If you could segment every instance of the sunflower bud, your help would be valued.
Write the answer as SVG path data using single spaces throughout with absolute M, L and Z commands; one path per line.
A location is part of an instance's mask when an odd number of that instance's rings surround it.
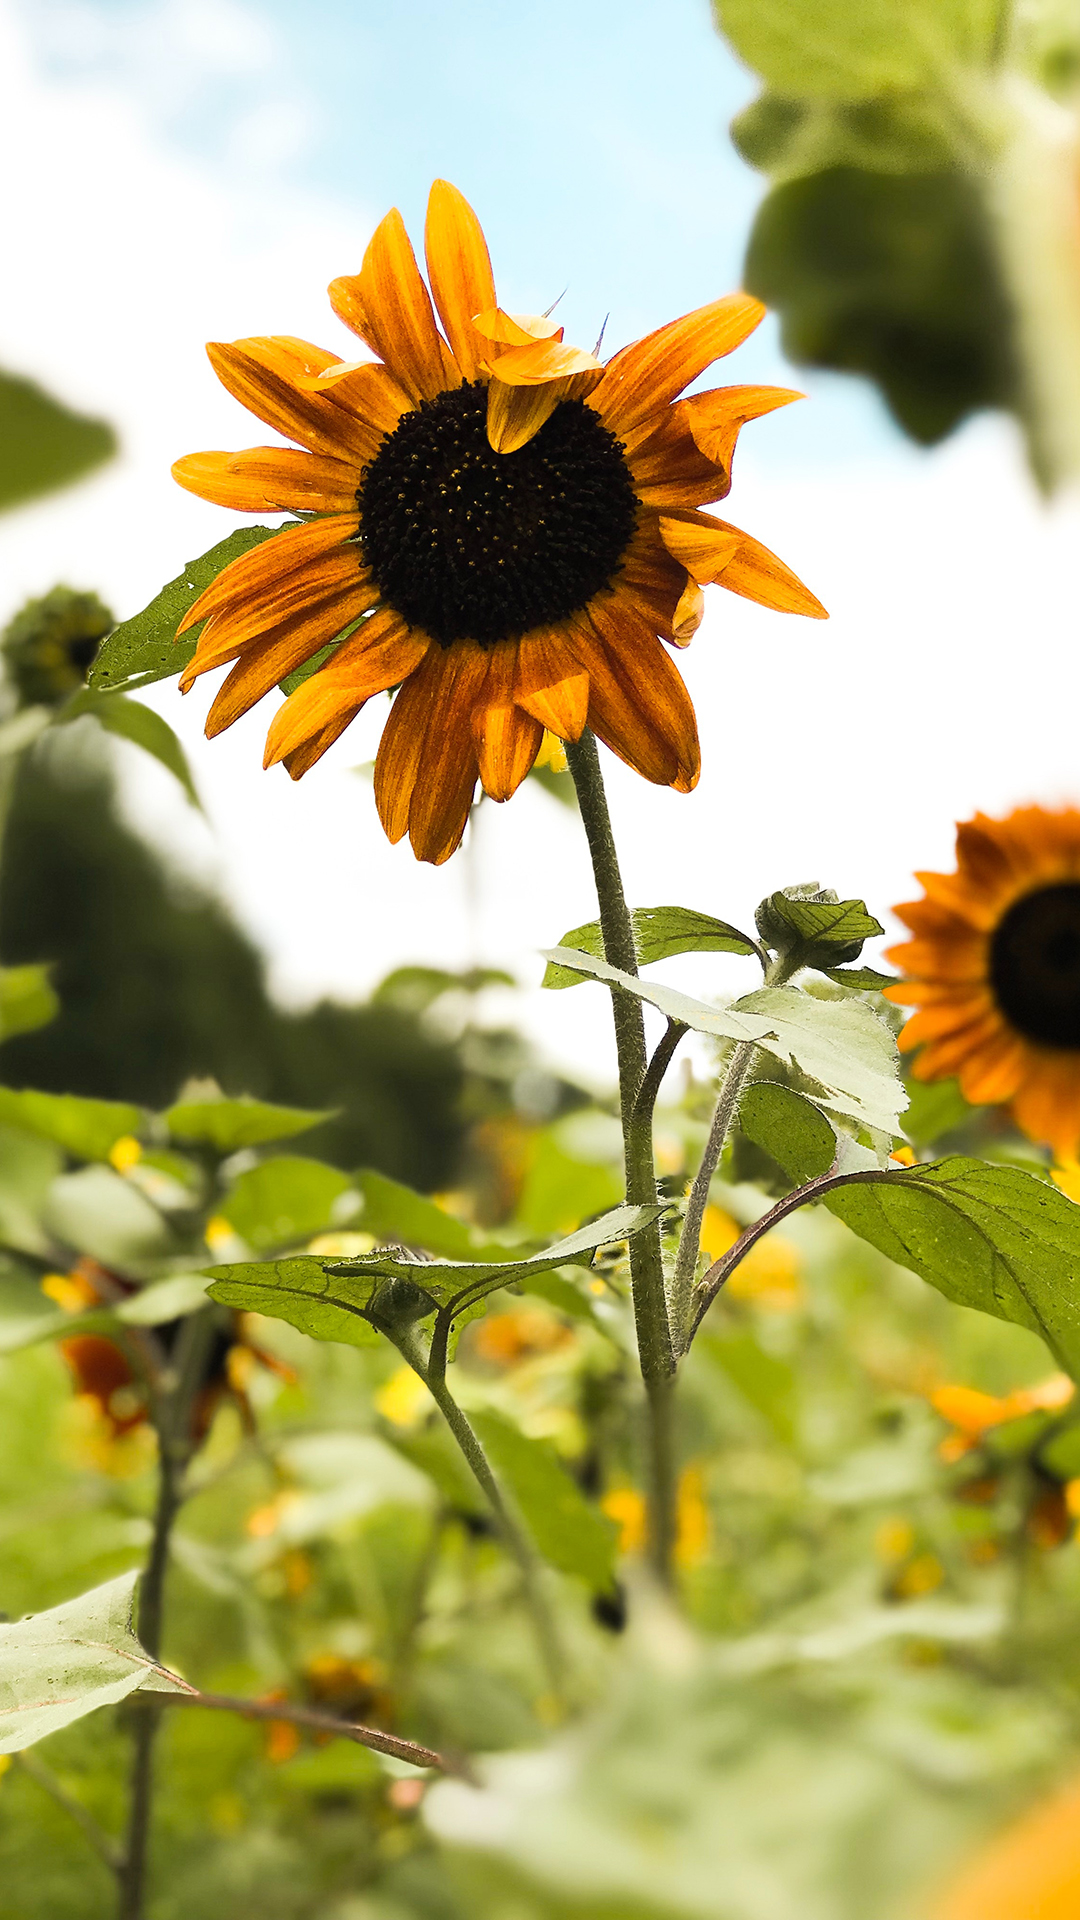
M 779 890 L 766 898 L 756 910 L 755 921 L 764 944 L 789 963 L 789 970 L 802 966 L 828 971 L 858 959 L 865 940 L 884 931 L 880 923 L 869 914 L 862 900 L 839 900 L 834 890 L 817 888 L 816 883 L 806 883 Z

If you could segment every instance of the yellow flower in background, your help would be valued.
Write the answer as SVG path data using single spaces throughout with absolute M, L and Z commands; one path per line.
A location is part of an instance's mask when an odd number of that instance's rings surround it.
M 701 620 L 704 585 L 715 582 L 771 608 L 822 617 L 825 610 L 787 567 L 751 536 L 699 508 L 726 495 L 740 426 L 799 396 L 777 387 L 730 387 L 678 399 L 686 386 L 751 333 L 765 309 L 743 292 L 715 301 L 623 349 L 607 362 L 563 342 L 563 330 L 547 316 L 512 315 L 498 305 L 485 238 L 473 211 L 453 186 L 437 180 L 430 195 L 425 236 L 430 296 L 396 209 L 376 229 L 358 275 L 335 280 L 329 294 L 336 313 L 380 359 L 352 364 L 294 337 L 261 337 L 208 347 L 214 369 L 235 398 L 300 447 L 189 454 L 172 469 L 181 485 L 226 508 L 314 515 L 232 562 L 189 609 L 181 629 L 205 622 L 182 688 L 210 669 L 235 661 L 211 708 L 206 732 L 216 735 L 335 638 L 339 648 L 290 695 L 270 726 L 265 764 L 282 761 L 295 779 L 314 764 L 374 694 L 398 688 L 374 766 L 375 801 L 390 840 L 409 835 L 416 857 L 439 864 L 460 844 L 477 780 L 494 800 L 508 800 L 535 761 L 545 730 L 575 742 L 587 726 L 648 780 L 688 792 L 698 780 L 699 752 L 693 705 L 664 645 L 685 646 Z
M 385 1381 L 374 1396 L 374 1405 L 379 1414 L 394 1426 L 406 1429 L 418 1424 L 434 1404 L 428 1388 L 415 1372 L 409 1366 L 401 1366 Z
M 967 1869 L 961 1872 L 939 1903 L 931 1909 L 931 1920 L 1075 1920 L 1080 1911 L 1080 1781 L 1038 1806 L 992 1841 Z
M 891 949 L 887 957 L 911 977 L 885 990 L 886 998 L 918 1008 L 899 1035 L 902 1049 L 922 1048 L 913 1071 L 923 1081 L 956 1076 L 965 1098 L 976 1104 L 1008 1103 L 1019 1127 L 1032 1139 L 1049 1145 L 1061 1162 L 1070 1163 L 1080 1145 L 1080 810 L 1026 807 L 996 821 L 980 814 L 957 829 L 957 870 L 954 874 L 919 873 L 925 898 L 894 909 L 915 938 Z

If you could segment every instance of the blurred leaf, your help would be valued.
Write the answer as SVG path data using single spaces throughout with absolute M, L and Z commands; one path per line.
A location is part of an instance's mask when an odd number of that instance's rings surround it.
M 775 182 L 841 167 L 893 174 L 933 172 L 952 165 L 952 155 L 947 118 L 931 94 L 910 92 L 849 100 L 796 98 L 768 90 L 735 118 L 730 131 L 737 150 L 749 164 L 771 175 Z
M 857 959 L 866 939 L 884 933 L 883 927 L 867 910 L 862 900 L 839 900 L 834 891 L 811 884 L 783 889 L 767 897 L 758 907 L 755 916 L 758 930 L 767 945 L 782 955 L 799 956 L 802 965 L 827 968 Z
M 89 674 L 89 686 L 98 692 L 130 691 L 182 672 L 194 654 L 201 626 L 191 629 L 178 641 L 177 628 L 192 603 L 230 562 L 281 530 L 262 526 L 241 527 L 185 567 L 182 573 L 167 585 L 143 611 L 120 625 L 102 644 Z
M 114 1310 L 117 1320 L 126 1325 L 154 1326 L 163 1324 L 197 1310 L 206 1305 L 206 1281 L 203 1275 L 192 1273 L 172 1275 L 147 1285 L 118 1303 Z
M 821 1196 L 831 1212 L 891 1260 L 914 1271 L 954 1302 L 1018 1324 L 1041 1336 L 1071 1377 L 1080 1376 L 1080 1209 L 1054 1187 L 1020 1170 L 957 1155 L 925 1166 L 859 1173 L 858 1183 L 838 1188 Z M 788 1090 L 751 1088 L 740 1109 L 740 1126 L 802 1183 L 823 1171 L 825 1119 Z
M 489 1292 L 566 1264 L 588 1264 L 598 1246 L 627 1237 L 660 1216 L 665 1207 L 623 1205 L 538 1254 L 514 1260 L 459 1262 L 413 1259 L 402 1249 L 378 1251 L 347 1262 L 306 1257 L 267 1263 L 243 1263 L 205 1269 L 214 1283 L 208 1290 L 210 1297 L 225 1305 L 282 1318 L 316 1338 L 366 1344 L 371 1338 L 365 1315 L 375 1323 L 388 1312 L 422 1319 L 442 1306 L 467 1308 Z
M 408 965 L 395 969 L 380 982 L 372 996 L 373 1003 L 392 1005 L 407 1013 L 418 1015 L 424 1013 L 446 994 L 456 993 L 475 994 L 493 986 L 514 988 L 517 983 L 512 975 L 500 969 L 477 967 L 455 972 L 439 968 L 417 965 Z
M 41 1217 L 49 1190 L 62 1165 L 62 1155 L 56 1145 L 36 1135 L 6 1126 L 0 1126 L 0 1245 L 47 1258 L 50 1243 L 41 1225 Z
M 639 964 L 646 965 L 686 952 L 729 952 L 747 955 L 757 953 L 756 943 L 727 923 L 692 909 L 678 907 L 633 909 L 632 920 Z M 603 959 L 605 954 L 599 920 L 567 932 L 559 944 Z M 580 975 L 549 960 L 542 983 L 545 988 L 564 988 L 580 983 Z
M 794 1446 L 796 1442 L 797 1376 L 791 1364 L 766 1351 L 749 1328 L 730 1328 L 721 1332 L 706 1332 L 700 1341 L 710 1358 L 718 1364 L 744 1398 L 766 1422 L 782 1445 Z
M 1020 387 L 1012 311 L 1002 284 L 977 186 L 957 170 L 889 177 L 843 166 L 775 186 L 758 211 L 746 258 L 745 286 L 780 315 L 783 351 L 795 363 L 868 376 L 878 384 L 895 419 L 919 444 L 935 444 L 971 412 L 990 407 L 1018 408 Z
M 576 1221 L 599 1215 L 616 1205 L 624 1189 L 620 1132 L 610 1116 L 580 1112 L 539 1130 L 528 1143 L 528 1159 L 515 1215 L 517 1224 L 541 1237 L 568 1231 Z M 617 1136 L 613 1143 L 606 1138 L 609 1128 Z
M 275 1105 L 244 1097 L 237 1099 L 220 1097 L 212 1099 L 180 1100 L 164 1114 L 163 1118 L 173 1138 L 184 1141 L 206 1143 L 220 1153 L 229 1154 L 244 1147 L 259 1145 L 301 1133 L 335 1117 L 336 1110 L 315 1111 Z
M 129 741 L 159 761 L 178 781 L 191 803 L 202 812 L 202 805 L 195 787 L 185 753 L 177 736 L 166 720 L 154 710 L 119 693 L 102 694 L 86 689 L 69 702 L 60 716 L 62 724 L 87 715 L 96 720 L 109 733 Z
M 96 1708 L 119 1701 L 149 1679 L 156 1665 L 132 1632 L 132 1608 L 138 1573 L 134 1570 L 55 1608 L 11 1624 L 0 1624 L 0 1753 L 18 1752 Z M 191 1691 L 182 1682 L 155 1674 L 156 1690 Z
M 498 1260 L 507 1257 L 511 1250 L 499 1242 L 490 1242 L 434 1202 L 401 1183 L 372 1169 L 365 1169 L 355 1176 L 355 1183 L 363 1199 L 361 1226 L 381 1243 L 393 1242 L 451 1259 L 490 1258 Z
M 54 1142 L 74 1157 L 89 1160 L 105 1160 L 116 1141 L 123 1136 L 139 1132 L 146 1118 L 140 1108 L 124 1103 L 91 1099 L 73 1095 L 59 1095 L 27 1089 L 19 1091 L 0 1086 L 0 1124 L 24 1129 Z
M 46 963 L 0 968 L 0 1040 L 11 1038 L 16 1034 L 33 1031 L 51 1022 L 59 1012 L 59 1000 L 50 980 L 50 965 Z
M 957 1080 L 950 1079 L 929 1083 L 909 1081 L 910 1103 L 904 1115 L 903 1127 L 906 1135 L 917 1146 L 929 1146 L 943 1136 L 964 1126 L 980 1109 L 974 1108 L 964 1099 Z
M 352 1189 L 352 1205 L 346 1205 L 344 1216 L 337 1205 L 350 1192 L 352 1184 L 346 1174 L 321 1162 L 297 1156 L 277 1156 L 241 1173 L 231 1186 L 219 1210 L 253 1251 L 263 1253 L 305 1240 L 331 1225 L 340 1225 L 355 1212 L 360 1196 Z
M 117 443 L 113 431 L 105 422 L 75 413 L 28 379 L 0 372 L 0 511 L 72 483 L 115 454 Z
M 44 1212 L 44 1224 L 55 1237 L 80 1254 L 87 1254 L 104 1265 L 137 1276 L 172 1251 L 171 1237 L 162 1216 L 133 1184 L 105 1165 L 93 1165 L 60 1176 L 52 1185 Z
M 853 99 L 941 82 L 957 65 L 987 63 L 993 54 L 999 14 L 997 0 L 861 0 L 856 8 L 846 0 L 769 0 L 767 7 L 750 0 L 715 0 L 719 25 L 742 59 L 783 95 Z
M 590 1505 L 548 1442 L 527 1436 L 497 1412 L 487 1411 L 473 1413 L 471 1419 L 500 1479 L 505 1482 L 541 1555 L 562 1572 L 582 1578 L 597 1592 L 609 1589 L 613 1581 L 617 1535 L 612 1522 Z

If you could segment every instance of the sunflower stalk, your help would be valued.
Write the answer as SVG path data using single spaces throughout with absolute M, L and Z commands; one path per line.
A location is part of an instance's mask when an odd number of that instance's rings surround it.
M 650 1458 L 649 1495 L 649 1548 L 652 1565 L 664 1584 L 671 1584 L 675 1529 L 675 1477 L 672 1427 L 675 1362 L 670 1329 L 658 1222 L 633 1236 L 630 1242 L 631 1278 L 639 1357 L 648 1406 Z M 567 742 L 566 750 L 593 866 L 605 956 L 610 964 L 636 977 L 638 966 L 631 916 L 625 898 L 595 737 L 586 729 L 578 742 Z M 657 1194 L 652 1132 L 652 1100 L 640 1098 L 649 1073 L 641 1002 L 617 987 L 611 991 L 618 1064 L 627 1202 L 655 1205 Z
M 541 1584 L 539 1564 L 529 1541 L 507 1504 L 476 1432 L 450 1391 L 445 1378 L 446 1352 L 445 1327 L 437 1328 L 438 1340 L 426 1356 L 413 1327 L 396 1324 L 383 1328 L 406 1362 L 427 1387 L 493 1513 L 499 1531 L 520 1572 L 523 1595 L 534 1625 L 539 1650 L 553 1698 L 561 1704 L 564 1692 L 565 1656 Z
M 155 1661 L 160 1657 L 163 1634 L 165 1593 L 172 1529 L 185 1497 L 185 1476 L 195 1445 L 191 1432 L 193 1407 L 206 1375 L 206 1365 L 221 1319 L 219 1310 L 208 1306 L 185 1320 L 167 1368 L 150 1380 L 152 1416 L 159 1448 L 159 1478 L 149 1557 L 139 1586 L 139 1640 Z M 122 1854 L 116 1866 L 119 1892 L 118 1920 L 144 1920 L 147 1859 L 153 1812 L 154 1754 L 159 1724 L 157 1704 L 142 1702 L 132 1727 L 133 1745 L 127 1830 Z

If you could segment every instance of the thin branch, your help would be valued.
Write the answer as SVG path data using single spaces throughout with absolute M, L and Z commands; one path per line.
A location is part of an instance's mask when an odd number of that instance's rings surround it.
M 635 1101 L 633 1117 L 635 1125 L 645 1125 L 650 1123 L 664 1077 L 679 1044 L 690 1028 L 677 1020 L 669 1018 L 667 1026 L 650 1059 Z
M 473 1778 L 464 1758 L 443 1754 L 419 1744 L 362 1724 L 341 1720 L 330 1714 L 281 1701 L 248 1700 L 241 1697 L 209 1692 L 193 1691 L 181 1693 L 163 1692 L 131 1697 L 141 1703 L 152 1698 L 156 1705 L 199 1707 L 228 1712 L 251 1720 L 269 1722 L 282 1721 L 351 1740 L 372 1750 L 420 1767 L 431 1768 L 465 1779 Z
M 15 1761 L 53 1800 L 80 1828 L 88 1842 L 112 1873 L 118 1875 L 123 1863 L 122 1849 L 99 1825 L 95 1818 L 63 1784 L 54 1772 L 32 1750 L 23 1750 L 13 1756 Z
M 694 1300 L 697 1304 L 689 1339 L 693 1336 L 713 1301 L 734 1270 L 754 1245 L 780 1221 L 803 1206 L 818 1201 L 830 1192 L 855 1184 L 878 1184 L 904 1178 L 907 1169 L 862 1169 L 847 1173 L 837 1173 L 835 1162 L 833 1167 L 798 1188 L 775 1204 L 765 1215 L 744 1230 L 735 1243 L 706 1271 L 694 1292 Z

